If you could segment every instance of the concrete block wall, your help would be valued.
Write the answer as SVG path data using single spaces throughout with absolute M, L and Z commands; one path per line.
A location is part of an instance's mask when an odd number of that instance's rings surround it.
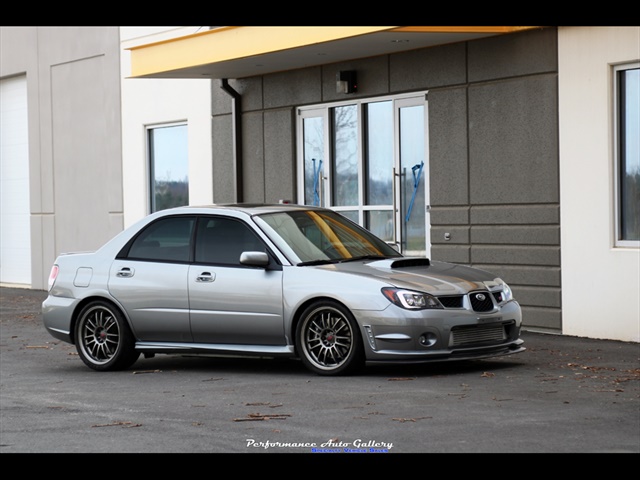
M 432 258 L 471 265 L 493 271 L 511 284 L 523 307 L 526 327 L 552 331 L 561 329 L 560 274 L 560 246 L 557 71 L 557 32 L 555 27 L 492 37 L 484 39 L 238 80 L 230 80 L 229 84 L 242 98 L 242 133 L 244 202 L 257 202 L 296 198 L 295 107 L 348 100 L 335 90 L 335 73 L 341 70 L 357 70 L 359 91 L 348 98 L 363 98 L 428 90 L 429 150 Z M 229 174 L 232 170 L 232 98 L 214 80 L 212 90 L 214 187 L 214 202 L 234 202 Z

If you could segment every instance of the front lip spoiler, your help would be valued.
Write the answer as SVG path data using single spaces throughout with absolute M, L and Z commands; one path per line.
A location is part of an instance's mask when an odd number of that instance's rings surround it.
M 512 344 L 485 350 L 473 351 L 451 351 L 448 353 L 436 353 L 429 355 L 422 351 L 418 352 L 378 351 L 375 354 L 380 354 L 387 355 L 387 358 L 379 359 L 367 359 L 366 364 L 415 364 L 475 360 L 493 358 L 511 355 L 524 352 L 526 348 L 522 346 L 523 341 L 520 339 Z M 392 358 L 397 355 L 399 357 L 407 357 L 405 358 Z

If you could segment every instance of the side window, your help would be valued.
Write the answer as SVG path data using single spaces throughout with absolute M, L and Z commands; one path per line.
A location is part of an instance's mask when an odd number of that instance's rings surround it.
M 265 245 L 249 227 L 240 221 L 226 218 L 210 217 L 212 218 L 201 218 L 198 224 L 196 239 L 195 263 L 241 266 L 240 257 L 243 251 L 255 251 L 266 252 Z
M 190 250 L 189 246 L 193 228 L 195 221 L 195 217 L 172 217 L 159 220 L 146 227 L 137 237 L 132 244 L 126 258 L 163 262 L 188 262 Z

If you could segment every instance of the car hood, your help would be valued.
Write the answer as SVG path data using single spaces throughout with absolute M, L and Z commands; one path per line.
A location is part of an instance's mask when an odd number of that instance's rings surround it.
M 414 257 L 390 258 L 389 259 L 345 262 L 321 267 L 322 268 L 329 268 L 343 273 L 376 278 L 391 285 L 401 288 L 413 289 L 439 295 L 454 295 L 465 294 L 473 290 L 490 288 L 496 286 L 497 276 L 483 270 L 445 262 L 431 261 L 425 258 Z

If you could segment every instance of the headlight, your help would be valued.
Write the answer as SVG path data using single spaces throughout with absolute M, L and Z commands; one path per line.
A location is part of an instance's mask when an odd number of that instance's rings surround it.
M 382 292 L 389 301 L 402 308 L 411 310 L 434 309 L 442 309 L 443 307 L 436 297 L 433 296 L 426 293 L 395 288 L 387 287 L 381 289 Z
M 502 279 L 498 278 L 494 281 L 500 286 L 502 293 L 501 298 L 499 303 L 501 303 L 509 301 L 513 299 L 513 295 L 512 291 L 508 285 L 502 280 Z
M 503 290 L 504 300 L 507 301 L 511 300 L 513 299 L 513 295 L 512 291 L 509 286 L 505 283 L 503 285 Z

